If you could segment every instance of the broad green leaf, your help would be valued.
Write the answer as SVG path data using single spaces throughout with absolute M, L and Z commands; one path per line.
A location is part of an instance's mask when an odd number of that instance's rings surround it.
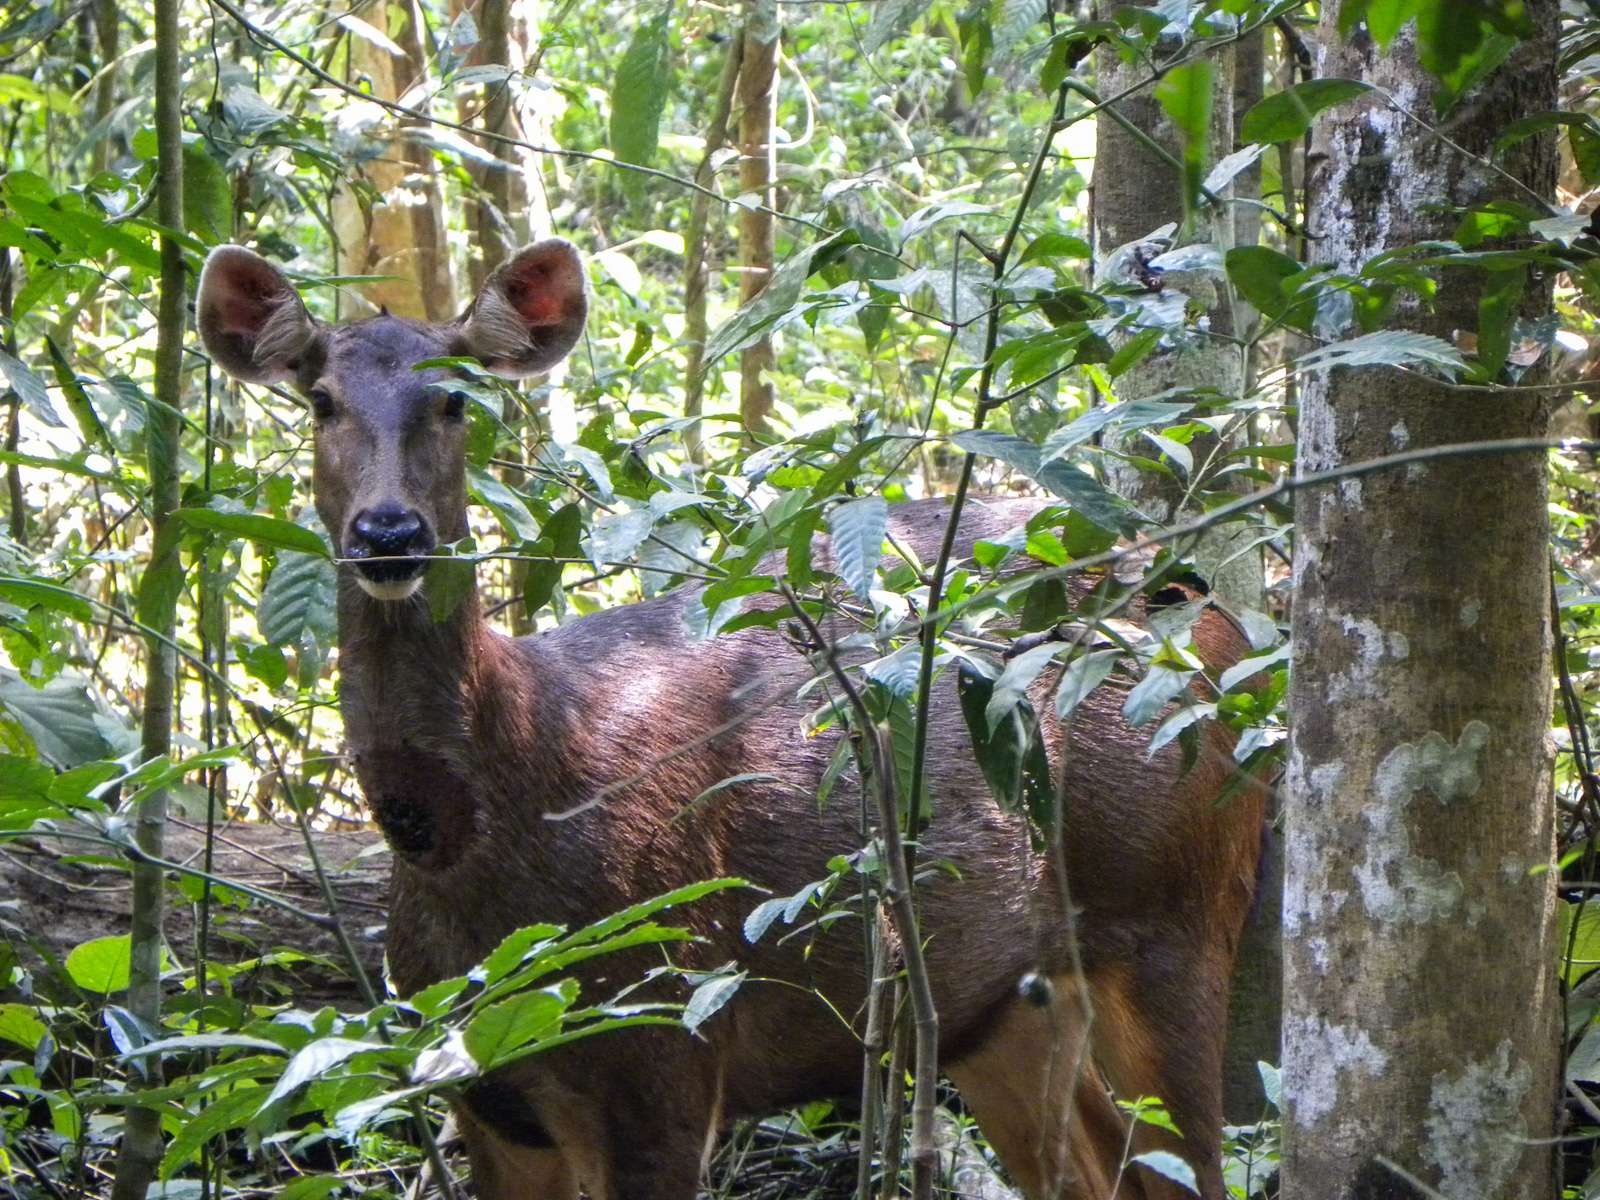
M 109 748 L 96 719 L 100 712 L 82 679 L 62 674 L 37 689 L 9 668 L 0 668 L 0 708 L 18 722 L 31 738 L 40 754 L 62 770 L 105 756 Z
M 1239 136 L 1242 141 L 1269 144 L 1298 140 L 1306 133 L 1319 113 L 1370 91 L 1372 85 L 1360 80 L 1338 78 L 1322 78 L 1307 81 L 1268 96 L 1251 107 L 1242 120 Z
M 1477 351 L 1477 367 L 1480 377 L 1491 382 L 1497 377 L 1509 358 L 1518 310 L 1528 281 L 1528 271 L 1525 266 L 1510 270 L 1490 272 L 1480 297 Z
M 1192 212 L 1200 200 L 1210 142 L 1210 125 L 1213 100 L 1214 67 L 1209 59 L 1201 58 L 1170 70 L 1156 85 L 1155 96 L 1172 120 L 1182 140 L 1183 179 L 1185 211 Z
M 110 935 L 87 941 L 75 947 L 64 960 L 67 973 L 76 985 L 86 990 L 106 994 L 122 990 L 128 986 L 130 967 L 130 937 L 126 935 Z
M 798 314 L 805 283 L 818 257 L 838 246 L 845 235 L 835 235 L 796 252 L 775 271 L 761 292 L 743 305 L 708 338 L 703 367 L 708 370 L 721 358 L 757 341 L 774 328 Z
M 1294 296 L 1285 289 L 1287 281 L 1302 274 L 1305 268 L 1295 259 L 1265 245 L 1230 248 L 1225 257 L 1227 276 L 1242 297 L 1269 319 L 1279 320 L 1308 333 L 1315 314 L 1314 298 Z
M 31 1053 L 49 1030 L 37 1017 L 32 1006 L 16 1003 L 0 1004 L 0 1039 L 20 1046 Z
M 1195 1172 L 1188 1162 L 1171 1152 L 1158 1150 L 1135 1155 L 1130 1162 L 1146 1168 L 1181 1186 L 1198 1197 L 1199 1190 Z
M 10 354 L 0 351 L 0 372 L 28 410 L 49 426 L 64 428 L 66 423 L 59 416 L 50 400 L 46 386 L 43 381 L 32 369 Z
M 309 1043 L 293 1055 L 286 1065 L 281 1076 L 254 1115 L 258 1118 L 267 1113 L 279 1101 L 288 1097 L 301 1087 L 321 1077 L 359 1055 L 371 1053 L 394 1057 L 396 1052 L 393 1048 L 375 1043 L 339 1037 L 325 1037 Z
M 827 519 L 833 553 L 840 576 L 860 598 L 869 598 L 882 554 L 887 522 L 887 508 L 885 500 L 879 495 L 842 502 L 829 511 Z
M 24 577 L 0 576 L 0 599 L 25 608 L 37 607 L 63 613 L 83 622 L 92 621 L 95 611 L 88 600 L 70 588 L 47 581 Z
M 969 430 L 952 436 L 951 441 L 967 452 L 995 458 L 1031 476 L 1095 524 L 1110 530 L 1120 529 L 1127 517 L 1127 506 L 1086 473 L 1060 458 L 1044 460 L 1040 447 L 1014 435 L 991 430 Z
M 224 512 L 209 508 L 182 508 L 172 515 L 189 527 L 223 533 L 274 548 L 327 558 L 332 557 L 324 538 L 315 531 L 293 522 L 261 514 Z
M 981 772 L 998 804 L 1010 812 L 1021 806 L 1030 817 L 1032 838 L 1037 848 L 1042 848 L 1044 833 L 1054 825 L 1055 790 L 1034 710 L 1023 696 L 1002 721 L 991 730 L 986 715 L 994 694 L 994 681 L 988 679 L 971 659 L 964 658 L 959 661 L 957 691 L 964 719 Z
M 991 696 L 983 712 L 988 728 L 992 733 L 1001 721 L 1010 715 L 1025 697 L 1028 689 L 1035 681 L 1067 647 L 1061 642 L 1048 642 L 1023 652 L 1008 660 L 1001 674 L 994 684 Z
M 233 191 L 231 181 L 225 169 L 212 155 L 203 138 L 184 144 L 182 180 L 184 222 L 186 228 L 207 243 L 223 242 L 231 238 L 233 221 Z
M 668 35 L 671 7 L 665 4 L 655 16 L 641 21 L 618 66 L 611 92 L 610 141 L 612 151 L 617 160 L 649 166 L 657 154 L 660 122 L 670 83 Z
M 685 1027 L 692 1033 L 697 1032 L 704 1023 L 728 1003 L 746 979 L 746 972 L 715 975 L 701 983 L 692 994 L 683 1011 L 681 1019 Z
M 991 18 L 992 26 L 993 54 L 998 58 L 1005 56 L 1035 27 L 1042 21 L 1049 6 L 1048 0 L 996 0 Z
M 1452 344 L 1434 336 L 1402 330 L 1381 330 L 1348 340 L 1334 343 L 1301 356 L 1294 364 L 1296 370 L 1305 371 L 1344 367 L 1380 365 L 1387 366 L 1431 366 L 1451 379 L 1467 365 L 1461 354 Z
M 264 590 L 256 616 L 258 629 L 269 644 L 298 646 L 309 631 L 322 644 L 331 643 L 334 637 L 337 582 L 335 566 L 324 556 L 298 553 L 280 554 Z
M 870 21 L 863 39 L 863 48 L 867 54 L 872 54 L 901 33 L 928 7 L 930 0 L 879 0 L 873 7 Z
M 578 983 L 573 980 L 564 980 L 550 987 L 520 993 L 480 1011 L 467 1024 L 463 1038 L 467 1050 L 482 1069 L 486 1070 L 507 1060 L 529 1043 L 556 1032 L 564 1014 L 578 994 Z
M 1056 693 L 1056 709 L 1058 718 L 1064 720 L 1107 678 L 1121 656 L 1121 651 L 1114 649 L 1090 651 L 1071 660 L 1064 672 Z
M 1190 681 L 1197 672 L 1193 670 L 1182 670 L 1160 663 L 1150 665 L 1144 676 L 1128 695 L 1122 710 L 1126 720 L 1135 727 L 1141 726 L 1155 719 L 1168 703 L 1185 693 Z
M 203 1146 L 214 1137 L 236 1127 L 243 1126 L 260 1107 L 269 1090 L 266 1086 L 250 1084 L 219 1095 L 208 1095 L 197 1111 L 186 1114 L 162 1159 L 159 1174 L 165 1180 L 198 1156 Z

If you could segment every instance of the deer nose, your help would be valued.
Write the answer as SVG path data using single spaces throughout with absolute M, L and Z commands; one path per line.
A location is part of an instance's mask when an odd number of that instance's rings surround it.
M 411 552 L 423 529 L 423 522 L 416 511 L 393 504 L 384 504 L 358 512 L 352 524 L 352 531 L 370 555 L 382 557 L 403 555 Z

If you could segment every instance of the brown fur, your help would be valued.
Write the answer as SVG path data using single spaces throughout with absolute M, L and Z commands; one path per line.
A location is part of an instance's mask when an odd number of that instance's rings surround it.
M 840 736 L 802 737 L 800 724 L 818 698 L 795 699 L 811 668 L 777 632 L 753 629 L 692 644 L 683 621 L 684 593 L 594 615 L 529 639 L 509 640 L 486 626 L 474 596 L 437 625 L 421 599 L 373 600 L 343 565 L 339 598 L 341 700 L 350 751 L 369 803 L 396 847 L 389 957 L 402 993 L 467 970 L 512 929 L 540 920 L 580 926 L 630 903 L 703 878 L 735 874 L 783 896 L 824 875 L 828 858 L 861 845 L 860 806 L 848 779 L 820 811 L 813 795 Z M 934 815 L 922 855 L 956 868 L 933 873 L 917 894 L 948 1070 L 1028 1196 L 1103 1200 L 1117 1175 L 1127 1129 L 1106 1093 L 1162 1095 L 1186 1139 L 1135 1137 L 1135 1148 L 1167 1144 L 1192 1162 L 1207 1200 L 1218 1200 L 1221 1050 L 1229 971 L 1254 880 L 1262 804 L 1252 788 L 1220 807 L 1214 801 L 1231 770 L 1231 736 L 1207 725 L 1199 764 L 1183 775 L 1176 745 L 1146 760 L 1149 731 L 1126 726 L 1114 687 L 1096 691 L 1064 730 L 1047 719 L 1047 744 L 1067 794 L 1066 871 L 1079 917 L 1081 964 L 1093 1006 L 1091 1064 L 1074 1073 L 1086 1024 L 1073 982 L 1074 956 L 1052 865 L 1031 851 L 1023 820 L 998 808 L 984 787 L 947 677 L 935 695 L 929 748 Z M 846 920 L 810 937 L 783 938 L 782 924 L 749 946 L 741 924 L 761 896 L 731 891 L 672 914 L 702 937 L 674 957 L 699 970 L 736 960 L 750 979 L 698 1037 L 660 1028 L 606 1035 L 508 1067 L 496 1081 L 517 1095 L 560 1151 L 519 1148 L 495 1133 L 493 1114 L 462 1112 L 480 1193 L 491 1200 L 567 1198 L 578 1180 L 594 1200 L 689 1200 L 710 1138 L 723 1121 L 858 1089 L 864 987 L 859 925 Z M 471 321 L 437 327 L 382 317 L 333 330 L 310 325 L 299 348 L 276 347 L 279 377 L 331 394 L 340 414 L 318 428 L 315 481 L 318 510 L 341 546 L 358 511 L 382 502 L 407 504 L 441 542 L 466 529 L 462 438 L 410 362 L 471 348 Z M 937 500 L 892 507 L 892 535 L 930 562 L 947 513 Z M 1035 507 L 1024 500 L 971 500 L 957 551 L 1019 525 Z M 1226 617 L 1208 609 L 1195 640 L 1212 669 L 1235 662 L 1246 646 Z M 506 354 L 505 313 L 581 314 L 581 296 L 518 297 L 495 304 L 494 353 Z M 586 995 L 604 999 L 660 958 L 638 955 L 597 962 L 582 978 Z M 229 369 L 262 378 L 246 328 L 206 342 Z M 201 281 L 200 314 L 230 311 L 231 257 Z M 1018 981 L 1033 972 L 1055 979 L 1055 999 L 1042 1009 L 1018 997 Z M 1170 1186 L 1131 1167 L 1118 1196 L 1167 1197 Z M 689 802 L 722 779 L 745 774 L 775 777 L 731 786 L 690 810 Z M 549 818 L 604 794 L 605 799 L 567 820 Z

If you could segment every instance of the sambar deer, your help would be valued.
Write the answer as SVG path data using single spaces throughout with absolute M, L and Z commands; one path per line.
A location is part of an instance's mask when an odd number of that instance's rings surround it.
M 443 369 L 412 369 L 420 360 L 467 354 L 507 377 L 546 371 L 573 348 L 587 319 L 585 267 L 571 244 L 555 238 L 525 248 L 492 274 L 460 320 L 436 325 L 384 315 L 331 327 L 312 318 L 277 268 L 240 246 L 215 249 L 200 280 L 197 323 L 211 357 L 239 380 L 294 385 L 315 416 L 314 502 L 339 554 L 340 695 L 349 748 L 366 800 L 395 852 L 387 953 L 401 993 L 467 970 L 514 928 L 543 920 L 579 926 L 634 902 L 710 876 L 739 876 L 783 896 L 824 875 L 828 858 L 861 845 L 855 804 L 814 799 L 839 737 L 802 737 L 801 722 L 817 703 L 796 695 L 813 671 L 779 632 L 754 628 L 694 644 L 685 629 L 683 590 L 514 640 L 491 629 L 474 595 L 437 624 L 419 591 L 426 554 L 468 533 L 463 406 Z M 1054 870 L 1032 847 L 1024 820 L 991 799 L 947 681 L 934 701 L 930 750 L 933 817 L 922 842 L 924 859 L 947 862 L 917 893 L 946 1072 L 1029 1200 L 1186 1195 L 1157 1173 L 1123 1164 L 1128 1127 L 1111 1097 L 1160 1096 L 1184 1137 L 1139 1127 L 1133 1150 L 1166 1147 L 1190 1161 L 1207 1200 L 1219 1200 L 1220 1067 L 1230 973 L 1254 886 L 1263 811 L 1253 788 L 1220 805 L 1233 737 L 1211 723 L 1198 764 L 1186 773 L 1174 745 L 1147 761 L 1148 735 L 1126 726 L 1111 688 L 1092 694 L 1065 731 L 1047 718 L 1046 743 L 1071 813 L 1064 845 L 1082 956 L 1075 959 Z M 617 1032 L 523 1060 L 473 1088 L 457 1108 L 479 1194 L 489 1200 L 571 1198 L 582 1188 L 594 1200 L 692 1200 L 715 1134 L 728 1120 L 859 1089 L 864 972 L 859 930 L 838 922 L 807 943 L 770 936 L 745 945 L 742 921 L 757 900 L 735 890 L 693 904 L 683 919 L 699 936 L 680 961 L 703 971 L 737 959 L 750 979 L 697 1036 L 658 1028 Z M 891 534 L 931 562 L 949 510 L 939 501 L 893 506 Z M 973 500 L 957 552 L 1020 525 L 1038 505 L 1025 501 Z M 1209 608 L 1195 629 L 1202 658 L 1215 670 L 1239 660 L 1247 646 L 1225 615 Z M 1083 1020 L 1074 962 L 1093 1001 L 1093 1022 Z M 545 819 L 599 795 L 606 798 L 569 820 Z M 691 806 L 709 788 L 736 775 L 745 780 Z M 1094 1067 L 1072 1070 L 1087 1034 Z M 1032 974 L 1056 986 L 1018 988 Z

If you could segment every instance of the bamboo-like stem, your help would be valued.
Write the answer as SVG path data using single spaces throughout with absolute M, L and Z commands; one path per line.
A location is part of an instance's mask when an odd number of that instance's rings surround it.
M 153 404 L 145 419 L 152 551 L 145 573 L 140 615 L 153 629 L 147 640 L 140 755 L 146 760 L 165 757 L 170 753 L 177 660 L 172 650 L 177 598 L 181 585 L 178 529 L 171 515 L 180 505 L 178 460 L 187 282 L 181 244 L 173 234 L 160 236 L 160 287 Z M 136 844 L 143 856 L 132 864 L 129 1010 L 151 1027 L 159 1027 L 161 1007 L 161 972 L 164 872 L 151 861 L 163 853 L 167 795 L 161 787 L 142 798 L 134 821 Z M 184 228 L 183 204 L 179 0 L 155 0 L 154 13 L 158 220 L 166 231 Z M 137 1105 L 127 1111 L 111 1200 L 144 1200 L 163 1152 L 159 1110 Z M 159 1059 L 150 1059 L 147 1069 L 152 1079 L 159 1077 Z
M 742 209 L 738 217 L 741 271 L 740 286 L 741 302 L 747 303 L 763 291 L 773 273 L 775 254 L 774 196 L 775 170 L 774 122 L 780 25 L 776 0 L 745 0 L 745 16 L 738 87 L 740 156 L 739 174 L 741 194 L 758 196 L 760 205 Z M 769 377 L 776 360 L 770 333 L 741 351 L 741 423 L 747 435 L 766 432 L 776 393 Z
M 698 417 L 702 413 L 704 382 L 704 353 L 708 332 L 707 301 L 710 191 L 714 175 L 712 160 L 726 142 L 733 99 L 742 64 L 743 39 L 742 32 L 731 38 L 721 76 L 716 104 L 706 133 L 704 153 L 694 178 L 703 191 L 694 194 L 685 240 L 685 356 L 686 360 L 684 413 L 686 418 Z M 691 462 L 702 462 L 704 439 L 700 426 L 696 423 L 685 430 L 685 447 Z
M 874 1161 L 878 1143 L 878 1122 L 884 1106 L 882 1057 L 885 1047 L 884 995 L 889 989 L 885 969 L 889 958 L 887 940 L 884 936 L 881 907 L 868 903 L 869 896 L 864 896 L 863 919 L 869 923 L 867 965 L 869 984 L 862 1052 L 862 1094 L 856 1194 L 857 1200 L 871 1200 Z

